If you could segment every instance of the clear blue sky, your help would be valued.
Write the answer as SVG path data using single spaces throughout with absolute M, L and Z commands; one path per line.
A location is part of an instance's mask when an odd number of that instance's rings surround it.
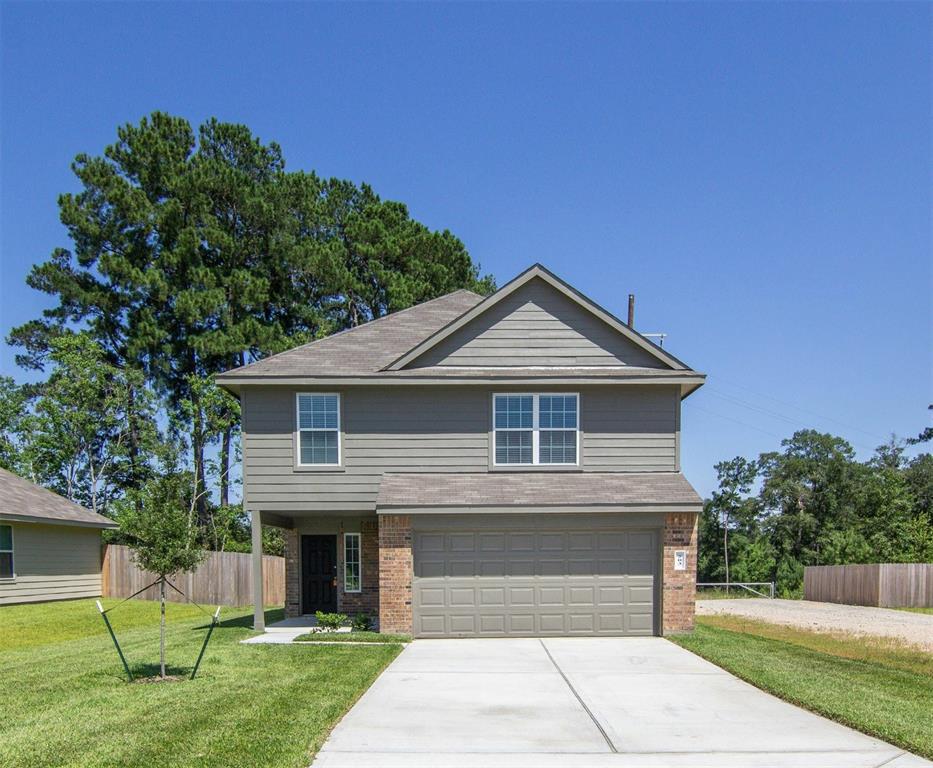
M 670 351 L 709 375 L 707 386 L 684 403 L 684 469 L 703 493 L 713 488 L 715 460 L 773 449 L 797 427 L 811 426 L 844 435 L 865 455 L 892 432 L 910 436 L 926 426 L 931 399 L 931 4 L 511 5 L 46 4 L 5 2 L 2 6 L 2 106 L 0 150 L 0 331 L 37 315 L 47 302 L 22 284 L 29 266 L 68 241 L 57 218 L 56 195 L 77 188 L 68 165 L 77 152 L 98 153 L 115 138 L 115 127 L 160 108 L 197 122 L 211 116 L 246 123 L 262 138 L 280 142 L 290 167 L 371 183 L 382 196 L 403 201 L 430 227 L 451 229 L 501 284 L 537 260 L 621 316 L 629 291 L 637 294 L 637 327 L 667 333 Z M 23 378 L 4 347 L 0 372 Z

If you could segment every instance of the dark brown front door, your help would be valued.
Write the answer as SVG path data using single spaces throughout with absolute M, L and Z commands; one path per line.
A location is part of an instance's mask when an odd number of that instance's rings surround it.
M 307 614 L 318 611 L 335 612 L 337 608 L 336 573 L 337 564 L 336 535 L 303 535 L 301 556 L 302 586 L 302 600 L 303 612 Z

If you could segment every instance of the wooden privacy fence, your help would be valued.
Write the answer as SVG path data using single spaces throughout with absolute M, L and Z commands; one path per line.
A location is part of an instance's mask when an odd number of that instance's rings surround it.
M 933 564 L 867 564 L 863 565 L 806 566 L 804 574 L 804 599 L 816 601 L 879 607 L 933 607 Z
M 171 589 L 167 589 L 167 599 L 176 602 L 193 602 L 204 605 L 244 606 L 252 603 L 252 557 L 249 553 L 211 552 L 194 572 L 180 575 L 168 580 L 184 593 L 184 597 Z M 154 581 L 157 576 L 142 570 L 133 562 L 130 548 L 122 545 L 107 545 L 102 568 L 102 594 L 106 597 L 126 598 Z M 263 555 L 263 581 L 264 601 L 266 605 L 283 605 L 285 600 L 285 575 L 284 558 Z M 158 600 L 158 587 L 154 586 L 137 595 L 139 599 Z

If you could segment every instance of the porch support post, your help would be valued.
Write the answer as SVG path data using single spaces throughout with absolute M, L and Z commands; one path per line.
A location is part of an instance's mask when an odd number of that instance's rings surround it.
M 251 545 L 252 567 L 252 590 L 254 606 L 254 630 L 265 631 L 264 616 L 263 575 L 262 568 L 263 563 L 262 550 L 262 538 L 261 513 L 256 510 L 250 511 L 252 547 Z

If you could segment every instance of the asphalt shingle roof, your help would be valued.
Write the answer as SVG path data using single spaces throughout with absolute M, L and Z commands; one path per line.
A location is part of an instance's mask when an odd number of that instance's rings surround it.
M 0 469 L 0 519 L 29 518 L 39 522 L 47 521 L 51 522 L 105 528 L 117 527 L 113 521 L 72 502 L 55 493 L 3 469 Z
M 487 473 L 388 473 L 383 475 L 377 500 L 377 507 L 392 507 L 542 506 L 608 505 L 629 506 L 664 504 L 680 504 L 693 506 L 702 504 L 701 498 L 682 474 L 671 472 L 631 473 L 568 472 L 491 472 Z
M 356 376 L 376 373 L 483 300 L 481 295 L 462 289 L 369 322 L 224 373 L 218 378 L 245 376 L 304 376 L 311 375 L 338 376 Z

